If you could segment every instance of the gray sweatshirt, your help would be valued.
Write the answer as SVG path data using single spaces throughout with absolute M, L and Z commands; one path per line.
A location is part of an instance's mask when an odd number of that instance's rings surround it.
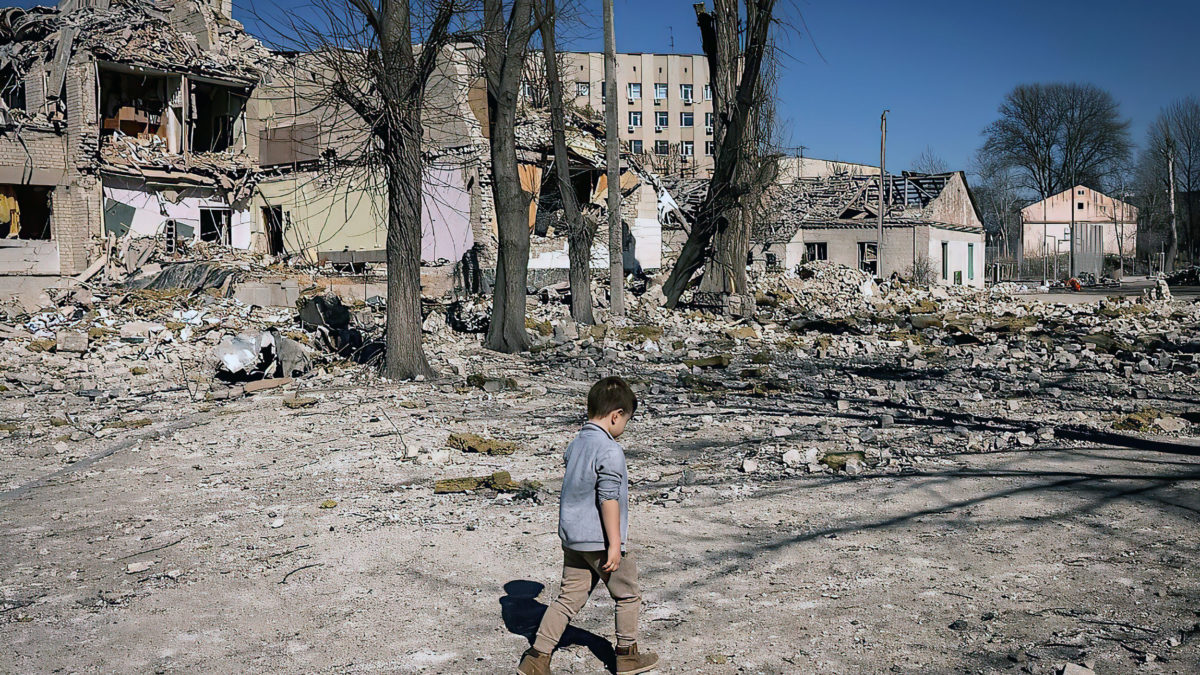
M 559 535 L 564 547 L 576 551 L 602 551 L 606 549 L 606 542 L 600 514 L 600 503 L 607 500 L 617 500 L 619 504 L 621 545 L 623 550 L 627 539 L 628 478 L 623 448 L 602 428 L 591 422 L 584 425 L 574 440 L 568 445 L 565 455 L 565 472 L 560 498 Z

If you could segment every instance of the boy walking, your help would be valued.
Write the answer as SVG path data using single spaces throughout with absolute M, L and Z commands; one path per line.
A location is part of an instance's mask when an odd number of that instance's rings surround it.
M 620 675 L 642 673 L 655 668 L 659 660 L 656 654 L 638 652 L 637 634 L 641 600 L 635 560 L 625 547 L 628 527 L 628 477 L 623 449 L 616 441 L 633 415 L 637 404 L 636 397 L 627 383 L 619 377 L 607 377 L 596 383 L 589 392 L 587 404 L 588 420 L 565 452 L 566 464 L 560 502 L 559 534 L 564 554 L 563 576 L 559 595 L 543 616 L 533 646 L 524 653 L 517 670 L 520 675 L 549 675 L 551 655 L 571 619 L 583 606 L 598 582 L 603 581 L 616 604 L 616 672 Z

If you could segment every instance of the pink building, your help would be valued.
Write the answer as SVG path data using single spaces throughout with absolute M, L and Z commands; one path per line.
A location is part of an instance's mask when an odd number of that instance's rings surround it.
M 1120 255 L 1131 256 L 1135 255 L 1138 212 L 1137 208 L 1092 189 L 1080 185 L 1030 205 L 1022 209 L 1022 250 L 1025 258 L 1040 258 L 1057 253 L 1064 254 L 1070 249 L 1069 231 L 1075 225 L 1077 250 L 1080 254 L 1094 256 L 1098 251 L 1106 255 Z M 1090 264 L 1080 267 L 1086 271 Z

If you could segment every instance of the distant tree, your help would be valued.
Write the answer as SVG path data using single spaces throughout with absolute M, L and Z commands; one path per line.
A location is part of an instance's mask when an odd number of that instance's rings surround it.
M 1020 208 L 1024 200 L 1011 168 L 987 160 L 983 153 L 977 153 L 971 170 L 975 177 L 971 190 L 979 205 L 988 238 L 1006 255 L 1013 255 L 1015 242 L 1020 240 Z
M 944 159 L 935 153 L 931 146 L 927 146 L 925 150 L 914 160 L 911 170 L 918 173 L 933 174 L 938 174 L 950 172 L 950 166 Z
M 1119 163 L 1128 159 L 1131 149 L 1128 120 L 1121 117 L 1118 103 L 1109 93 L 1090 84 L 1064 83 L 1019 85 L 1007 94 L 998 110 L 1000 117 L 985 129 L 984 155 L 989 163 L 1014 169 L 1021 186 L 1033 191 L 1043 199 L 1078 184 L 1098 186 Z
M 1186 236 L 1190 258 L 1194 262 L 1200 259 L 1200 102 L 1194 97 L 1187 97 L 1176 101 L 1161 110 L 1159 115 L 1149 130 L 1146 146 L 1165 166 L 1172 163 L 1175 173 L 1175 189 L 1177 193 L 1177 217 L 1183 221 L 1183 232 Z M 1178 231 L 1173 234 L 1176 240 L 1172 250 L 1178 251 L 1180 235 Z M 1176 256 L 1168 252 L 1168 265 L 1173 265 Z
M 1142 233 L 1141 238 L 1151 253 L 1157 253 L 1161 248 L 1166 249 L 1169 245 L 1171 222 L 1169 193 L 1170 181 L 1168 174 L 1168 165 L 1160 153 L 1151 148 L 1146 148 L 1141 154 L 1135 168 L 1133 179 L 1134 204 L 1138 207 L 1139 217 L 1138 228 Z

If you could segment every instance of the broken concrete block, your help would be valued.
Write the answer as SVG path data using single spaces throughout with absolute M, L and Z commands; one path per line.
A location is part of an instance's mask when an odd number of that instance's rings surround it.
M 536 490 L 542 486 L 538 481 L 527 481 L 515 482 L 508 471 L 498 471 L 488 476 L 467 477 L 446 479 L 436 481 L 434 487 L 434 494 L 460 493 L 484 489 L 491 489 L 500 492 L 515 492 L 523 489 Z
M 60 331 L 56 337 L 56 350 L 60 353 L 85 353 L 88 351 L 89 341 L 88 334 L 83 332 L 69 331 Z
M 865 454 L 860 451 L 850 451 L 848 452 L 840 452 L 828 453 L 820 459 L 820 463 L 835 471 L 849 471 L 852 462 L 856 464 L 860 470 L 866 459 Z
M 246 383 L 242 385 L 245 393 L 248 394 L 271 389 L 292 384 L 294 382 L 293 378 L 287 377 L 282 378 L 270 378 Z
M 698 368 L 702 369 L 715 368 L 725 368 L 729 366 L 732 360 L 731 356 L 727 354 L 722 354 L 714 356 L 685 360 L 684 363 L 688 368 Z
M 785 466 L 789 468 L 796 468 L 804 463 L 804 456 L 797 447 L 789 450 L 782 455 L 782 460 Z
M 740 469 L 745 473 L 755 473 L 759 467 L 757 460 L 750 458 L 745 458 Z
M 518 444 L 506 441 L 501 441 L 485 438 L 475 434 L 467 433 L 454 433 L 447 439 L 447 446 L 464 452 L 488 455 L 511 455 L 519 448 Z
M 316 405 L 318 401 L 318 399 L 312 397 L 292 396 L 283 399 L 283 404 L 290 409 L 297 409 L 309 407 Z
M 128 564 L 125 569 L 125 574 L 137 574 L 149 570 L 155 563 L 152 561 L 136 561 Z
M 758 337 L 757 331 L 755 331 L 753 327 L 747 325 L 743 325 L 730 328 L 725 331 L 725 335 L 731 339 L 739 339 L 743 340 L 754 339 Z
M 467 377 L 467 385 L 492 393 L 496 393 L 506 390 L 515 390 L 519 388 L 518 382 L 512 378 L 508 378 L 492 377 L 479 374 L 474 374 Z

